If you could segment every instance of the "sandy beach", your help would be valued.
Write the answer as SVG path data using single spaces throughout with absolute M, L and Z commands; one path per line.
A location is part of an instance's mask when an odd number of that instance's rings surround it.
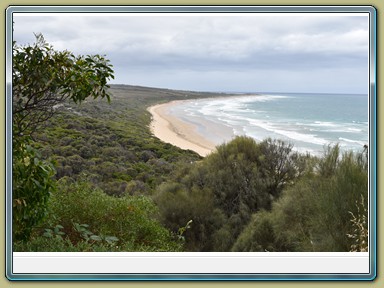
M 172 105 L 176 105 L 179 101 L 174 101 L 166 103 L 152 106 L 147 109 L 152 115 L 152 119 L 150 127 L 152 133 L 161 140 L 186 150 L 192 150 L 204 157 L 206 156 L 215 150 L 215 143 L 208 140 L 201 135 L 197 133 L 195 126 L 189 123 L 183 121 L 178 118 L 171 115 L 168 110 Z

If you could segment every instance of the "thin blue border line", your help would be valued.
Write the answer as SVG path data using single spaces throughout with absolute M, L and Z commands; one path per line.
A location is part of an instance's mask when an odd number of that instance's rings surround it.
M 259 275 L 247 275 L 248 277 L 243 277 L 246 275 L 227 274 L 183 274 L 150 274 L 146 275 L 138 274 L 135 276 L 128 274 L 121 275 L 121 277 L 115 277 L 118 275 L 108 274 L 99 274 L 92 276 L 88 274 L 78 275 L 70 279 L 61 274 L 52 275 L 54 278 L 43 279 L 38 276 L 45 274 L 36 274 L 36 276 L 27 277 L 26 275 L 14 280 L 23 281 L 39 280 L 60 281 L 64 280 L 75 281 L 91 281 L 95 280 L 110 281 L 136 281 L 140 280 L 149 281 L 221 281 L 264 281 L 268 280 L 279 281 L 363 281 L 374 280 L 364 278 L 357 275 L 351 275 L 356 277 L 344 279 L 339 277 L 340 274 L 330 278 L 324 278 L 328 276 L 327 274 L 320 278 L 318 274 L 307 275 L 299 274 L 295 274 L 290 277 L 289 275 L 281 274 L 273 275 L 275 274 L 267 275 L 263 274 Z M 266 277 L 268 276 L 279 276 L 276 278 Z M 316 275 L 315 279 L 312 275 Z M 199 275 L 199 279 L 195 277 Z
M 119 277 L 113 274 L 99 274 L 90 276 L 86 274 L 77 275 L 71 274 L 37 274 L 33 276 L 26 274 L 13 274 L 9 265 L 12 261 L 12 250 L 7 249 L 12 246 L 12 240 L 11 233 L 6 233 L 6 265 L 6 275 L 9 280 L 29 281 L 34 280 L 67 280 L 72 281 L 85 280 L 123 281 L 127 280 L 134 281 L 206 281 L 234 281 L 271 280 L 280 281 L 291 280 L 314 281 L 318 280 L 327 281 L 343 281 L 347 280 L 356 281 L 365 281 L 375 279 L 377 274 L 377 235 L 376 231 L 377 215 L 377 176 L 376 172 L 377 166 L 376 160 L 377 152 L 376 141 L 377 115 L 376 111 L 377 107 L 377 72 L 377 49 L 376 9 L 372 6 L 367 5 L 355 6 L 344 6 L 339 5 L 335 6 L 231 6 L 9 6 L 6 11 L 6 32 L 12 27 L 11 20 L 14 12 L 44 13 L 67 12 L 91 13 L 96 12 L 102 13 L 115 12 L 153 12 L 157 13 L 164 12 L 220 12 L 224 13 L 237 12 L 268 12 L 272 13 L 297 12 L 311 12 L 315 13 L 334 12 L 368 12 L 373 19 L 370 23 L 374 31 L 372 48 L 374 56 L 373 62 L 374 68 L 374 108 L 370 110 L 373 115 L 373 147 L 373 180 L 373 196 L 374 200 L 372 212 L 374 221 L 370 224 L 375 230 L 372 239 L 374 249 L 370 249 L 372 268 L 369 273 L 361 275 L 357 274 L 324 274 L 323 278 L 316 274 L 305 275 L 299 274 L 286 275 L 282 274 L 271 274 L 266 277 L 262 274 L 253 274 L 245 276 L 240 274 L 218 274 L 182 274 L 180 278 L 174 274 L 149 274 L 144 277 L 135 277 L 141 274 L 124 274 Z M 6 120 L 12 119 L 10 109 L 12 105 L 10 101 L 12 84 L 6 82 Z M 12 51 L 12 42 L 7 34 L 7 40 L 6 53 L 6 63 L 12 63 L 12 57 L 8 51 Z M 7 193 L 12 185 L 12 173 L 6 172 L 6 181 Z M 12 171 L 12 153 L 8 153 L 6 171 Z M 12 133 L 11 121 L 7 121 L 6 130 L 6 136 Z M 12 224 L 12 216 L 6 218 L 8 229 Z M 12 142 L 6 144 L 6 151 L 12 151 Z M 11 204 L 12 194 L 6 193 L 6 198 Z M 7 64 L 7 73 L 12 72 Z M 6 206 L 6 217 L 10 210 Z M 368 11 L 360 11 L 364 8 Z M 68 279 L 72 275 L 73 279 Z
M 177 12 L 194 13 L 198 12 L 207 13 L 212 13 L 216 12 L 229 13 L 243 12 L 248 13 L 256 12 L 277 13 L 301 13 L 305 12 L 312 13 L 337 13 L 360 12 L 372 12 L 375 8 L 371 5 L 318 5 L 287 5 L 271 6 L 265 5 L 261 6 L 251 5 L 219 5 L 199 6 L 195 5 L 185 6 L 163 5 L 159 6 L 148 6 L 132 5 L 128 6 L 112 5 L 96 5 L 92 6 L 82 5 L 61 6 L 45 5 L 38 6 L 18 5 L 12 5 L 7 8 L 7 12 L 14 13 L 14 12 L 45 13 L 126 13 L 130 12 L 135 13 L 144 13 L 148 12 L 161 13 L 173 13 Z M 364 7 L 368 11 L 361 11 Z
M 5 58 L 6 68 L 5 82 L 6 88 L 5 111 L 6 123 L 5 127 L 6 151 L 5 160 L 6 158 L 6 170 L 5 168 L 6 184 L 5 202 L 6 204 L 5 211 L 6 231 L 5 235 L 6 239 L 5 248 L 6 255 L 5 259 L 6 275 L 8 279 L 12 272 L 13 263 L 12 228 L 12 165 L 13 161 L 12 154 L 12 86 L 12 53 L 13 33 L 6 33 L 11 29 L 13 32 L 13 14 L 10 18 L 7 11 L 5 24 L 6 32 Z
M 373 208 L 374 222 L 372 226 L 374 226 L 374 235 L 373 239 L 374 245 L 373 243 L 375 253 L 371 253 L 374 259 L 373 264 L 374 267 L 372 273 L 374 280 L 377 276 L 377 241 L 378 237 L 377 232 L 377 208 L 378 204 L 377 199 L 377 108 L 378 110 L 377 101 L 377 20 L 376 13 L 377 13 L 374 7 L 372 13 L 373 19 L 373 25 L 372 29 L 374 29 L 373 48 L 372 46 L 374 58 L 373 60 L 374 70 L 373 68 L 374 74 L 373 84 L 374 86 L 374 105 L 373 109 L 374 117 L 374 146 L 374 153 L 373 158 L 374 156 L 373 167 L 373 172 L 374 200 L 372 204 Z

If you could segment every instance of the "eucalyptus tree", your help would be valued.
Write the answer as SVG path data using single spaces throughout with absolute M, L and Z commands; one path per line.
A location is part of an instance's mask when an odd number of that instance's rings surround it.
M 110 96 L 108 92 L 108 80 L 114 78 L 112 66 L 109 60 L 100 55 L 82 55 L 76 56 L 68 50 L 58 51 L 46 42 L 42 34 L 37 34 L 35 43 L 31 45 L 19 45 L 13 41 L 12 76 L 12 92 L 13 96 L 12 103 L 12 147 L 13 161 L 12 165 L 13 181 L 13 239 L 28 239 L 32 229 L 45 217 L 49 195 L 55 188 L 55 182 L 52 177 L 55 172 L 52 163 L 42 160 L 32 138 L 33 132 L 41 128 L 44 123 L 53 116 L 58 106 L 66 101 L 72 101 L 78 104 L 89 97 L 96 98 L 105 98 L 110 102 Z

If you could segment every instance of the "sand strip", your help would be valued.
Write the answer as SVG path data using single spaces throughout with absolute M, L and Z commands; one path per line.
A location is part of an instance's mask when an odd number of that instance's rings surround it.
M 163 141 L 171 144 L 183 149 L 188 150 L 186 149 L 192 150 L 204 157 L 214 151 L 216 145 L 205 138 L 196 132 L 196 128 L 194 125 L 185 122 L 171 115 L 168 110 L 172 105 L 176 105 L 179 100 L 153 106 L 152 106 L 147 109 L 152 115 L 152 121 L 150 125 L 151 132 L 158 138 Z

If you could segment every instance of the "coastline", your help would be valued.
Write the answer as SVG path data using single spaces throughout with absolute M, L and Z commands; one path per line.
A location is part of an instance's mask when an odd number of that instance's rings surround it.
M 346 125 L 340 122 L 331 122 L 326 118 L 309 118 L 312 122 L 305 120 L 294 120 L 289 114 L 286 123 L 272 113 L 276 107 L 288 107 L 299 113 L 298 108 L 292 108 L 295 103 L 303 103 L 310 106 L 311 97 L 294 96 L 282 106 L 266 100 L 267 97 L 273 97 L 272 100 L 290 97 L 277 95 L 259 95 L 234 95 L 223 97 L 207 98 L 208 103 L 203 99 L 189 99 L 177 100 L 152 106 L 146 109 L 152 114 L 152 120 L 150 124 L 150 130 L 154 136 L 165 142 L 186 150 L 192 150 L 204 157 L 215 151 L 216 146 L 231 141 L 236 135 L 246 135 L 260 141 L 269 137 L 281 140 L 294 145 L 294 150 L 301 153 L 310 153 L 314 155 L 323 155 L 325 143 L 341 143 L 339 147 L 353 147 L 345 149 L 361 149 L 360 135 L 364 128 L 359 123 Z M 237 100 L 233 98 L 262 97 L 258 99 L 251 99 Z M 249 107 L 244 104 L 251 100 Z
M 191 150 L 204 157 L 215 151 L 216 144 L 210 141 L 198 133 L 196 127 L 189 123 L 185 122 L 174 116 L 168 113 L 168 109 L 184 100 L 177 100 L 148 107 L 147 110 L 151 113 L 152 117 L 150 128 L 152 134 L 164 142 L 169 143 L 182 149 L 187 150 Z

